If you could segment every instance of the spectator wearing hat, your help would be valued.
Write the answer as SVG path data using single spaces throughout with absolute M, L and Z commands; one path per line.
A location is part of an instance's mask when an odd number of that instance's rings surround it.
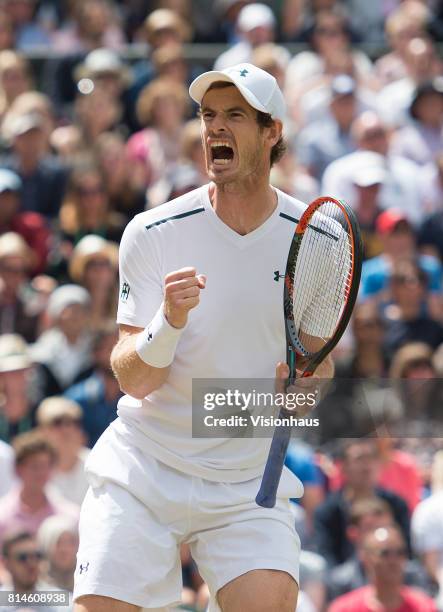
M 89 452 L 85 445 L 86 437 L 82 427 L 83 413 L 79 404 L 62 396 L 53 396 L 43 400 L 39 405 L 36 412 L 36 422 L 43 436 L 51 442 L 58 454 L 57 464 L 50 481 L 51 486 L 66 499 L 80 507 L 87 490 L 88 484 L 85 472 L 85 465 Z
M 91 376 L 71 387 L 66 391 L 65 396 L 80 405 L 83 411 L 83 427 L 86 433 L 89 447 L 93 446 L 106 428 L 117 417 L 117 404 L 122 395 L 119 385 L 110 368 L 110 356 L 118 338 L 117 328 L 113 322 L 108 321 L 106 324 L 102 324 L 96 331 L 93 342 L 93 370 Z
M 405 214 L 399 210 L 392 208 L 381 213 L 376 220 L 376 231 L 382 247 L 382 253 L 363 263 L 360 291 L 360 298 L 363 300 L 374 297 L 380 297 L 381 293 L 387 289 L 395 262 L 403 259 L 416 257 L 421 269 L 425 272 L 428 278 L 428 288 L 437 297 L 442 288 L 443 267 L 435 257 L 428 255 L 418 255 L 414 230 Z
M 50 589 L 59 589 L 66 590 L 72 593 L 73 589 L 74 575 L 76 563 L 76 556 L 78 548 L 78 523 L 67 517 L 55 515 L 44 520 L 37 533 L 37 540 L 46 561 L 42 576 L 42 580 L 48 585 Z
M 409 111 L 414 121 L 400 130 L 396 135 L 392 144 L 394 152 L 415 162 L 420 165 L 432 163 L 437 155 L 443 151 L 443 76 L 435 78 L 431 81 L 421 83 L 415 90 Z
M 43 397 L 59 394 L 74 382 L 89 375 L 91 366 L 91 337 L 87 326 L 90 297 L 85 288 L 70 284 L 59 287 L 50 295 L 47 306 L 47 314 L 52 324 L 50 328 L 42 333 L 30 350 L 34 361 L 39 367 L 39 378 L 42 388 Z
M 214 70 L 222 70 L 238 63 L 249 62 L 251 61 L 253 49 L 257 46 L 275 41 L 276 25 L 276 20 L 272 9 L 267 5 L 260 3 L 251 3 L 243 7 L 238 14 L 236 25 L 239 40 L 230 48 L 219 56 L 214 64 Z
M 3 131 L 10 142 L 12 153 L 4 158 L 3 165 L 16 172 L 20 177 L 22 182 L 21 201 L 21 210 L 37 212 L 50 219 L 54 218 L 58 213 L 65 189 L 67 172 L 60 162 L 46 153 L 46 145 L 47 137 L 45 123 L 40 113 L 36 112 L 23 113 L 18 112 L 8 115 L 8 121 L 3 124 Z
M 89 320 L 91 327 L 95 329 L 101 322 L 115 318 L 118 296 L 118 248 L 117 244 L 107 241 L 102 237 L 90 234 L 84 237 L 78 242 L 73 251 L 69 263 L 69 273 L 73 282 L 84 287 L 90 295 Z
M 326 168 L 322 181 L 322 192 L 336 197 L 343 198 L 352 206 L 355 198 L 355 192 L 352 186 L 351 175 L 358 170 L 364 171 L 374 166 L 385 168 L 385 179 L 382 184 L 379 196 L 381 209 L 398 208 L 403 211 L 414 224 L 418 224 L 422 220 L 424 212 L 420 204 L 421 193 L 417 179 L 419 168 L 414 162 L 391 152 L 391 131 L 388 127 L 374 111 L 365 111 L 356 118 L 351 127 L 351 134 L 357 150 L 334 161 Z
M 0 51 L 0 118 L 3 118 L 16 98 L 21 94 L 32 89 L 31 68 L 29 62 L 24 56 L 10 49 Z
M 40 22 L 39 16 L 37 14 L 37 0 L 23 0 L 20 2 L 15 2 L 8 0 L 4 3 L 4 7 L 12 22 L 15 33 L 15 48 L 25 51 L 28 51 L 37 48 L 48 47 L 50 43 L 50 38 L 48 30 Z
M 32 268 L 33 273 L 44 272 L 49 249 L 51 233 L 44 217 L 38 213 L 34 212 L 20 212 L 21 206 L 21 199 L 22 181 L 16 173 L 4 168 L 0 168 L 0 235 L 9 232 L 13 232 L 21 236 L 32 250 L 35 257 L 35 264 Z
M 399 348 L 409 342 L 425 342 L 435 349 L 443 342 L 443 327 L 432 315 L 429 305 L 428 277 L 415 259 L 401 259 L 393 262 L 390 276 L 387 301 L 381 305 L 381 311 L 384 321 L 385 330 L 384 343 L 384 348 L 387 358 L 390 360 Z M 434 316 L 441 315 L 441 308 Z
M 7 232 L 0 236 L 0 333 L 16 333 L 22 335 L 27 342 L 32 342 L 37 338 L 40 311 L 38 305 L 34 300 L 29 285 L 30 271 L 36 262 L 32 251 L 21 236 L 13 232 Z
M 331 84 L 330 92 L 329 115 L 323 120 L 314 122 L 301 130 L 296 140 L 296 150 L 299 161 L 317 180 L 321 180 L 323 174 L 327 166 L 334 160 L 355 150 L 355 146 L 351 138 L 350 129 L 356 114 L 355 81 L 347 75 L 343 74 L 334 78 Z
M 152 59 L 152 55 L 161 49 L 165 49 L 170 47 L 174 48 L 190 41 L 192 36 L 192 30 L 189 22 L 185 21 L 182 16 L 175 11 L 168 8 L 160 8 L 151 12 L 146 18 L 144 24 L 144 36 L 150 51 L 150 57 L 136 63 L 133 68 L 134 72 L 134 81 L 132 85 L 129 89 L 127 98 L 130 111 L 131 127 L 134 131 L 140 127 L 137 117 L 136 106 L 137 100 L 141 92 L 157 75 Z
M 362 540 L 362 549 L 361 554 L 362 562 L 368 577 L 368 585 L 358 588 L 336 599 L 328 608 L 329 612 L 369 612 L 374 609 L 387 610 L 407 610 L 411 612 L 437 612 L 437 608 L 433 600 L 421 590 L 405 585 L 405 568 L 408 556 L 407 548 L 404 537 L 397 526 L 386 526 L 377 528 L 366 534 Z
M 32 368 L 33 364 L 29 354 L 28 346 L 21 336 L 14 334 L 2 334 L 0 338 L 0 387 L 1 391 L 0 408 L 0 439 L 10 442 L 14 436 L 31 429 L 34 425 L 34 408 L 31 399 Z
M 0 541 L 6 532 L 13 529 L 23 529 L 35 534 L 45 518 L 58 514 L 66 516 L 74 520 L 78 519 L 78 507 L 66 500 L 58 494 L 47 487 L 57 460 L 57 455 L 53 446 L 37 431 L 30 431 L 17 436 L 14 440 L 13 444 L 15 455 L 15 469 L 18 480 L 17 486 L 13 487 L 0 501 Z

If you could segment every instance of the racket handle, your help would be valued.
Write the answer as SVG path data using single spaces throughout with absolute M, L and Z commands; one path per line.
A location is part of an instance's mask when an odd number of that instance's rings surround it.
M 260 488 L 256 498 L 256 503 L 260 506 L 268 508 L 274 507 L 276 502 L 276 496 L 284 464 L 285 458 L 291 435 L 291 426 L 277 426 L 274 432 L 269 454 L 266 464 Z M 279 417 L 287 416 L 287 412 L 281 411 Z

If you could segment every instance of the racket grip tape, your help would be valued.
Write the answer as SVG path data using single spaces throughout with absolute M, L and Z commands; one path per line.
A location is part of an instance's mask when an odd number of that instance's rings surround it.
M 271 508 L 275 506 L 277 492 L 291 435 L 291 426 L 279 426 L 275 429 L 260 488 L 255 500 L 258 505 L 262 507 Z M 286 412 L 281 411 L 279 417 L 287 416 Z

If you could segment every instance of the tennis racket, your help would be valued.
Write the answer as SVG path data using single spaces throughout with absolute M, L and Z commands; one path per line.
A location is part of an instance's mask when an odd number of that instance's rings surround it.
M 362 244 L 360 230 L 355 215 L 348 205 L 341 201 L 330 197 L 320 197 L 309 205 L 297 224 L 288 255 L 284 281 L 284 312 L 287 346 L 287 363 L 289 367 L 289 376 L 286 387 L 293 385 L 296 378 L 296 363 L 298 355 L 304 357 L 304 368 L 301 377 L 312 376 L 318 366 L 338 343 L 348 324 L 356 299 L 360 280 L 362 260 Z M 277 491 L 291 435 L 291 426 L 276 426 L 260 489 L 256 498 L 257 504 L 264 507 L 275 506 Z M 291 413 L 282 408 L 279 417 L 286 417 Z

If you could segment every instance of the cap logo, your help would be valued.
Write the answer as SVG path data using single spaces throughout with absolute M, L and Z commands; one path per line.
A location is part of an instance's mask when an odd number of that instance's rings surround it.
M 246 77 L 246 75 L 250 72 L 246 69 L 242 69 L 241 71 L 240 69 L 240 76 L 242 77 Z

